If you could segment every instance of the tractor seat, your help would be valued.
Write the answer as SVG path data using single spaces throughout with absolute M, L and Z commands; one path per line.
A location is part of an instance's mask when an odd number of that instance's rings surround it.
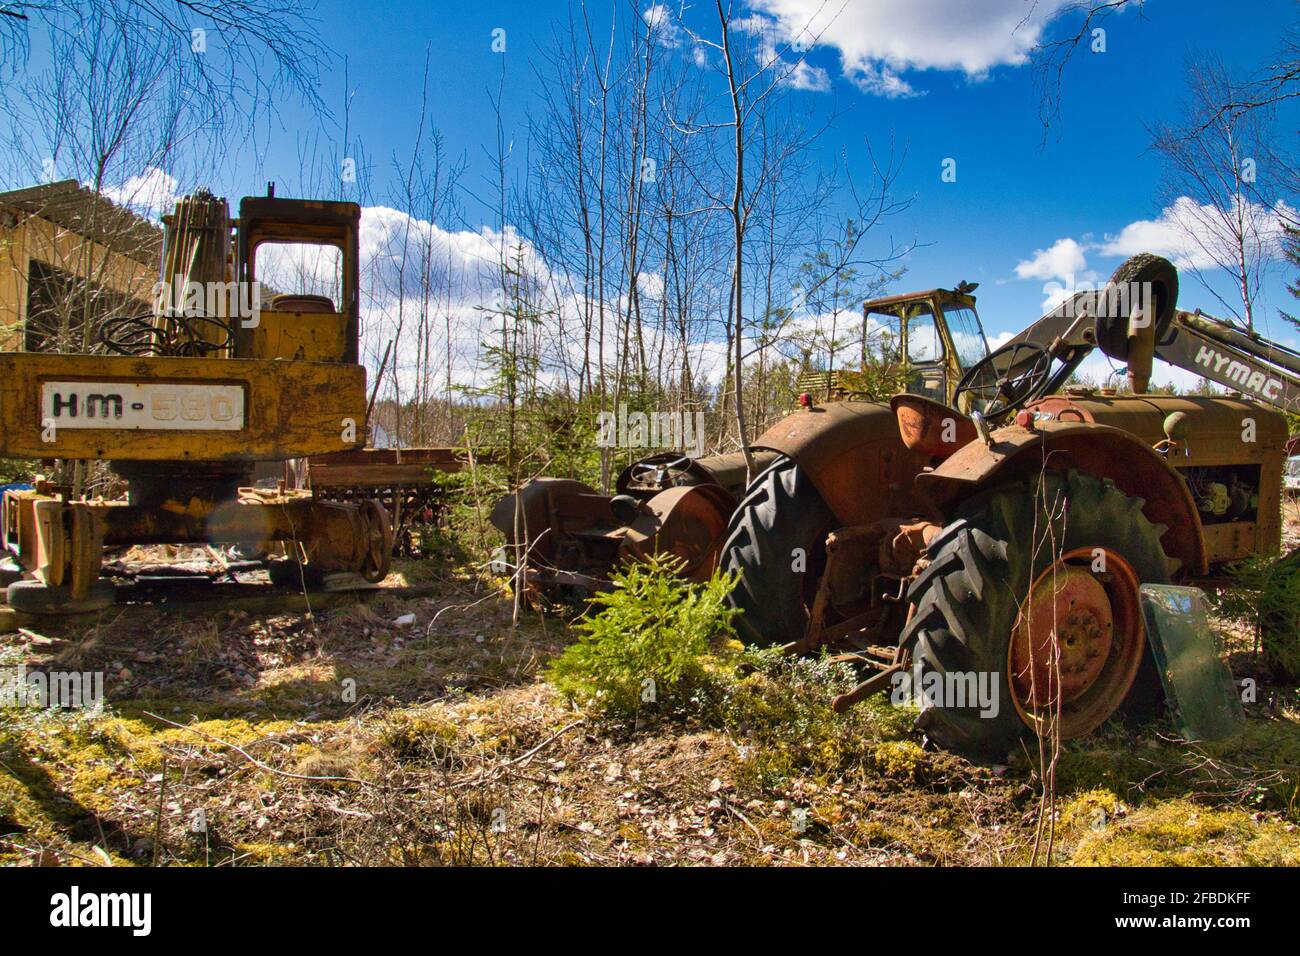
M 919 395 L 906 393 L 895 395 L 889 402 L 896 416 L 902 440 L 907 448 L 933 458 L 945 459 L 977 438 L 977 431 L 971 419 L 959 411 L 935 400 Z
M 287 293 L 274 295 L 271 299 L 269 305 L 273 311 L 279 311 L 320 314 L 335 313 L 334 302 L 326 296 L 310 294 L 298 294 Z

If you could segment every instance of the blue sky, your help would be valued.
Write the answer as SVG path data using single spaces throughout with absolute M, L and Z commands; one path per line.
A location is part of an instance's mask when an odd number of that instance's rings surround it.
M 736 15 L 761 15 L 789 24 L 839 13 L 805 60 L 813 88 L 787 92 L 810 116 L 837 111 L 837 120 L 816 145 L 828 165 L 843 151 L 858 177 L 867 177 L 866 141 L 884 149 L 891 138 L 907 152 L 897 192 L 916 197 L 910 209 L 889 221 L 875 241 L 918 242 L 896 291 L 978 280 L 980 312 L 990 337 L 1018 330 L 1042 314 L 1047 286 L 1072 271 L 1079 282 L 1106 277 L 1132 248 L 1133 224 L 1155 220 L 1144 235 L 1160 235 L 1159 160 L 1149 151 L 1146 124 L 1176 119 L 1185 97 L 1185 58 L 1211 49 L 1241 78 L 1259 69 L 1274 51 L 1280 27 L 1297 19 L 1295 0 L 1252 0 L 1248 7 L 1207 0 L 1153 0 L 1105 20 L 1105 53 L 1080 48 L 1064 75 L 1061 113 L 1044 139 L 1038 87 L 1026 53 L 1044 28 L 1051 34 L 1078 23 L 1071 15 L 1050 19 L 1068 0 L 753 0 L 736 4 Z M 342 154 L 339 106 L 351 92 L 350 130 L 369 159 L 372 195 L 382 196 L 391 185 L 393 154 L 407 152 L 416 127 L 426 49 L 432 55 L 429 116 L 444 137 L 447 151 L 469 164 L 463 182 L 473 193 L 487 178 L 495 125 L 489 95 L 501 78 L 502 56 L 492 50 L 493 30 L 506 30 L 504 118 L 521 164 L 528 112 L 537 108 L 538 85 L 531 63 L 569 11 L 566 2 L 352 2 L 321 0 L 315 13 L 320 33 L 336 55 L 320 92 L 336 114 L 319 135 Z M 232 197 L 258 192 L 266 179 L 292 184 L 318 117 L 284 106 L 265 153 L 230 166 L 213 188 Z M 1288 303 L 1285 268 L 1277 268 L 1260 301 L 1261 330 L 1295 342 L 1275 313 Z M 712 3 L 669 3 L 674 21 L 707 35 L 716 28 Z M 593 17 L 641 17 L 649 2 L 591 2 Z M 1223 312 L 1191 275 L 1184 276 L 1181 306 Z M 467 195 L 464 221 L 439 226 L 472 231 L 493 223 L 492 213 Z M 956 160 L 956 182 L 943 182 L 941 174 L 946 159 Z
M 990 334 L 1018 329 L 1041 314 L 1046 278 L 1017 278 L 1016 266 L 1064 238 L 1102 243 L 1136 221 L 1158 218 L 1159 163 L 1143 124 L 1174 119 L 1184 98 L 1184 60 L 1211 49 L 1243 76 L 1257 69 L 1273 52 L 1279 27 L 1296 17 L 1292 0 L 1255 0 L 1244 17 L 1241 5 L 1199 0 L 1150 0 L 1141 13 L 1130 10 L 1106 20 L 1106 52 L 1079 51 L 1065 74 L 1061 114 L 1044 143 L 1035 78 L 1031 66 L 995 62 L 1005 48 L 972 27 L 967 14 L 904 23 L 903 51 L 892 70 L 916 95 L 893 98 L 864 90 L 846 74 L 848 52 L 826 42 L 813 48 L 806 62 L 825 71 L 829 89 L 791 92 L 813 111 L 838 109 L 840 118 L 817 145 L 829 158 L 843 149 L 864 176 L 866 137 L 882 147 L 892 135 L 908 149 L 899 191 L 916 195 L 914 206 L 888 225 L 893 236 L 919 242 L 900 287 L 946 286 L 962 278 L 980 281 L 980 311 Z M 494 134 L 488 92 L 498 82 L 502 59 L 490 47 L 492 30 L 507 30 L 506 122 L 518 140 L 537 92 L 528 61 L 549 39 L 553 23 L 567 15 L 563 2 L 399 3 L 373 5 L 325 0 L 318 9 L 321 32 L 347 65 L 354 94 L 351 123 L 375 165 L 376 185 L 383 181 L 391 152 L 404 150 L 414 128 L 426 47 L 432 50 L 431 117 L 446 137 L 447 147 L 469 161 L 471 188 L 488 172 L 484 149 Z M 278 131 L 264 160 L 264 179 L 296 165 L 295 130 Z M 1280 269 L 1265 288 L 1262 314 L 1272 316 L 1288 302 Z M 1216 311 L 1212 298 L 1188 275 L 1181 304 Z M 1107 276 L 1123 256 L 1085 250 L 1087 269 Z M 685 25 L 709 30 L 713 6 L 702 3 L 684 13 Z M 327 80 L 324 97 L 333 106 L 343 101 L 342 70 L 336 66 Z M 797 0 L 763 0 L 756 7 L 769 15 L 800 8 Z M 850 30 L 858 0 L 853 0 L 827 36 Z M 1020 15 L 1028 3 L 991 0 L 982 7 Z M 941 182 L 941 163 L 956 159 L 957 182 Z M 944 57 L 969 57 L 968 68 L 942 68 Z M 610 10 L 626 18 L 639 8 L 619 3 Z M 951 3 L 953 13 L 981 5 Z M 1273 317 L 1268 329 L 1283 335 L 1281 323 Z M 996 64 L 981 71 L 980 57 Z

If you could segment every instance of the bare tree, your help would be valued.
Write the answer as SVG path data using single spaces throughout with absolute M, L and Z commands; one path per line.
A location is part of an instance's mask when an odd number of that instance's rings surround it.
M 1136 8 L 1141 16 L 1146 0 L 1078 0 L 1060 7 L 1050 18 L 1053 22 L 1071 24 L 1055 34 L 1048 23 L 1043 38 L 1035 46 L 1031 55 L 1034 66 L 1034 78 L 1039 91 L 1039 114 L 1043 129 L 1043 143 L 1047 140 L 1051 125 L 1060 118 L 1064 73 L 1080 47 L 1093 45 L 1104 32 L 1104 24 L 1114 15 L 1127 8 Z M 1034 0 L 1027 5 L 1025 16 L 1018 26 L 1027 27 L 1034 16 L 1042 11 Z
M 1248 332 L 1255 328 L 1255 304 L 1269 263 L 1276 251 L 1279 228 L 1272 201 L 1258 202 L 1251 197 L 1269 197 L 1273 192 L 1259 181 L 1257 164 L 1269 151 L 1267 126 L 1263 112 L 1223 110 L 1223 104 L 1234 101 L 1236 88 L 1222 63 L 1215 57 L 1201 54 L 1187 62 L 1189 102 L 1180 125 L 1158 124 L 1152 130 L 1153 146 L 1164 162 L 1163 199 L 1186 241 L 1192 269 L 1205 286 Z M 1206 281 L 1198 263 L 1203 261 L 1225 271 L 1232 279 L 1240 299 L 1231 302 L 1218 294 Z
M 729 287 L 726 300 L 726 336 L 729 356 L 724 404 L 729 403 L 735 426 L 735 439 L 744 454 L 752 476 L 753 462 L 744 397 L 746 339 L 751 323 L 746 320 L 746 278 L 747 239 L 751 218 L 765 194 L 765 188 L 791 170 L 797 156 L 815 141 L 822 129 L 807 130 L 795 123 L 775 123 L 772 116 L 790 79 L 804 62 L 805 53 L 776 42 L 775 38 L 756 36 L 750 23 L 739 29 L 731 7 L 715 0 L 718 29 L 718 41 L 692 35 L 698 44 L 716 52 L 725 88 L 721 98 L 725 104 L 711 121 L 707 116 L 678 126 L 694 135 L 721 136 L 713 162 L 717 180 L 702 171 L 694 172 L 713 208 L 729 220 Z
M 0 4 L 0 78 L 21 77 L 27 70 L 31 36 L 36 35 L 47 48 L 58 37 L 89 28 L 121 32 L 129 27 L 128 43 L 138 43 L 141 49 L 162 50 L 159 60 L 185 95 L 178 107 L 184 125 L 199 125 L 210 134 L 206 147 L 215 150 L 252 134 L 258 118 L 272 112 L 283 94 L 295 95 L 317 110 L 324 110 L 317 88 L 321 66 L 329 52 L 317 33 L 311 15 L 312 5 L 288 0 L 242 0 L 237 4 L 209 0 L 13 0 Z

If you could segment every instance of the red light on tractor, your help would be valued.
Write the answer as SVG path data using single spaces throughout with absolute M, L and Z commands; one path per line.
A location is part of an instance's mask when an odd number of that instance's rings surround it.
M 811 408 L 813 403 L 811 394 L 803 391 L 798 397 L 798 402 L 801 407 L 806 409 Z

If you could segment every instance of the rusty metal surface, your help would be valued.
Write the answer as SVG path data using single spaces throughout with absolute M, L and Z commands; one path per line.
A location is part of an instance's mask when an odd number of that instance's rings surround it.
M 323 573 L 339 571 L 354 572 L 374 582 L 386 575 L 391 557 L 391 526 L 386 512 L 378 502 L 347 503 L 318 501 L 305 494 L 266 492 L 245 488 L 236 500 L 169 500 L 158 506 L 137 507 L 126 501 L 66 501 L 39 488 L 31 491 L 7 491 L 0 503 L 0 523 L 4 527 L 3 546 L 29 574 L 51 586 L 69 585 L 74 598 L 82 597 L 99 575 L 105 547 L 150 544 L 233 544 L 263 551 L 278 543 L 305 565 Z
M 1185 478 L 1194 481 L 1199 473 L 1209 469 L 1243 466 L 1257 470 L 1254 482 L 1258 500 L 1258 512 L 1252 520 L 1236 522 L 1231 529 L 1224 525 L 1199 522 L 1209 563 L 1221 563 L 1254 554 L 1276 553 L 1281 543 L 1282 470 L 1286 459 L 1287 426 L 1285 417 L 1272 409 L 1242 398 L 1150 395 L 1115 397 L 1086 394 L 1048 397 L 1031 408 L 1040 420 L 1085 422 L 1116 427 L 1141 439 L 1146 444 L 1166 448 L 1166 461 Z M 1170 415 L 1181 415 L 1180 437 L 1171 443 L 1165 437 L 1164 426 Z
M 937 299 L 941 302 L 950 302 L 959 306 L 974 309 L 976 300 L 974 296 L 961 293 L 955 291 L 936 288 L 922 291 L 907 293 L 901 293 L 872 299 L 865 303 L 864 309 L 868 311 L 884 311 L 893 306 L 909 303 L 916 300 Z
M 845 646 L 861 650 L 882 640 L 893 641 L 905 618 L 903 592 L 927 546 L 942 527 L 936 523 L 893 516 L 867 526 L 854 526 L 837 529 L 827 537 L 825 566 L 810 608 L 808 624 L 803 636 L 790 646 L 802 654 L 822 648 Z
M 1119 554 L 1104 548 L 1105 572 L 1092 571 L 1097 557 L 1093 548 L 1068 552 L 1041 573 L 1023 601 L 1008 646 L 1008 676 L 1013 704 L 1024 723 L 1045 735 L 1057 733 L 1062 740 L 1084 735 L 1102 724 L 1117 710 L 1132 685 L 1147 649 L 1138 596 L 1138 580 L 1130 565 Z
M 594 488 L 575 480 L 542 477 L 533 480 L 499 500 L 490 514 L 489 520 L 504 536 L 507 542 L 523 549 L 522 557 L 531 565 L 545 566 L 554 564 L 563 534 L 586 531 L 599 524 L 612 525 L 616 523 L 607 498 L 600 502 Z
M 908 449 L 929 457 L 945 459 L 977 437 L 975 426 L 969 418 L 951 407 L 923 396 L 903 394 L 892 397 L 890 405 L 894 411 L 903 443 Z
M 665 452 L 651 455 L 624 468 L 617 478 L 615 486 L 618 493 L 646 498 L 671 487 L 710 484 L 717 484 L 734 496 L 740 497 L 748 483 L 747 465 L 744 454 L 739 452 L 693 459 L 675 452 Z M 754 451 L 755 474 L 767 468 L 776 458 L 776 452 Z
M 683 561 L 682 575 L 693 580 L 706 580 L 716 568 L 720 551 L 726 537 L 729 518 L 736 505 L 735 499 L 718 485 L 707 484 L 693 487 L 674 488 L 659 494 L 646 503 L 645 512 L 623 532 L 624 538 L 619 550 L 620 557 L 642 559 L 656 553 L 671 553 Z
M 794 413 L 776 424 L 754 442 L 755 447 L 778 451 L 796 460 L 836 516 L 844 525 L 869 524 L 887 515 L 915 513 L 924 510 L 913 492 L 912 481 L 929 459 L 904 447 L 893 411 L 885 403 L 848 401 L 813 407 Z
M 1064 567 L 1056 575 L 1047 575 L 1031 590 L 1023 616 L 1017 622 L 1010 645 L 1010 678 L 1021 700 L 1032 703 L 1034 711 L 1049 706 L 1059 695 L 1063 702 L 1073 701 L 1096 682 L 1111 651 L 1114 625 L 1114 616 L 1104 588 L 1098 580 L 1084 568 Z
M 388 488 L 395 486 L 414 487 L 432 483 L 436 473 L 456 473 L 469 468 L 469 456 L 463 448 L 443 447 L 423 447 L 403 449 L 387 449 L 365 448 L 309 457 L 306 461 L 305 485 L 320 496 L 329 496 L 330 492 Z M 475 460 L 477 464 L 494 463 L 499 459 L 492 453 L 476 453 Z
M 725 455 L 708 456 L 697 461 L 698 466 L 707 473 L 713 482 L 738 498 L 742 495 L 749 482 L 744 454 L 739 452 Z M 776 453 L 757 449 L 753 451 L 754 467 L 754 476 L 770 467 L 776 458 Z
M 286 463 L 284 471 L 286 484 L 291 487 L 303 487 L 318 499 L 334 501 L 377 500 L 387 509 L 393 528 L 395 554 L 416 555 L 414 532 L 417 525 L 427 525 L 437 521 L 444 508 L 444 489 L 437 476 L 443 473 L 457 473 L 470 467 L 470 453 L 462 447 L 418 447 L 401 449 L 369 448 L 339 452 Z M 474 464 L 495 463 L 501 458 L 492 448 L 474 452 Z
M 1045 466 L 1063 470 L 1071 467 L 1111 480 L 1126 494 L 1144 499 L 1143 512 L 1152 523 L 1168 526 L 1161 543 L 1168 554 L 1179 560 L 1185 573 L 1204 574 L 1208 569 L 1208 559 L 1197 509 L 1184 480 L 1152 447 L 1140 438 L 1115 427 L 1093 423 L 1042 421 L 1032 430 L 1013 425 L 993 432 L 991 447 L 978 440 L 960 450 L 932 471 L 918 476 L 917 482 L 939 506 L 950 513 L 957 502 L 988 483 L 1012 481 L 1038 474 Z
M 1181 412 L 1188 416 L 1191 431 L 1185 446 L 1178 450 L 1180 466 L 1212 465 L 1249 462 L 1260 463 L 1282 452 L 1288 433 L 1284 415 L 1245 399 L 1210 397 L 1146 395 L 1132 396 L 1093 395 L 1051 396 L 1029 406 L 1039 418 L 1045 420 L 1093 422 L 1118 428 L 1136 436 L 1152 446 L 1164 439 L 1163 425 L 1168 415 Z M 1243 425 L 1248 418 L 1254 422 L 1255 442 L 1243 442 Z
M 637 511 L 628 521 L 615 516 L 610 497 L 601 495 L 583 483 L 567 479 L 535 479 L 497 503 L 491 515 L 492 524 L 500 530 L 526 570 L 526 581 L 545 590 L 549 586 L 590 588 L 591 581 L 604 581 L 619 562 L 644 558 L 656 553 L 672 553 L 684 561 L 682 573 L 689 578 L 703 580 L 715 570 L 731 513 L 736 505 L 735 498 L 723 488 L 712 483 L 674 487 L 640 501 L 628 499 Z

